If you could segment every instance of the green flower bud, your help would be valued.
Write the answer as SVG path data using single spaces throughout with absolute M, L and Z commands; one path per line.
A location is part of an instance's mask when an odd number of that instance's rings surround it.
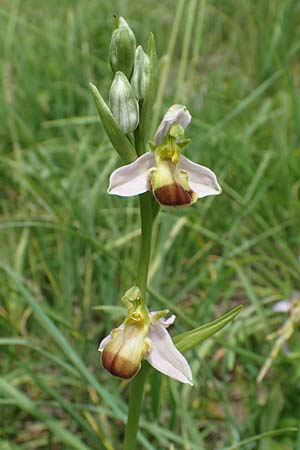
M 127 78 L 122 72 L 118 71 L 115 75 L 110 91 L 109 96 L 109 101 L 111 110 L 117 122 L 124 133 L 124 134 L 128 134 L 136 129 L 138 125 L 139 121 L 139 110 L 138 103 L 135 97 L 131 86 Z
M 138 100 L 144 100 L 150 80 L 151 73 L 150 60 L 146 53 L 144 52 L 142 47 L 138 46 L 136 50 L 134 64 L 134 69 L 133 74 L 131 80 L 131 84 L 135 95 Z
M 111 40 L 109 52 L 109 56 L 111 68 L 113 72 L 121 71 L 130 79 L 132 73 L 136 46 L 136 40 L 134 34 L 125 20 L 121 16 L 119 19 L 119 25 L 117 29 L 113 32 Z

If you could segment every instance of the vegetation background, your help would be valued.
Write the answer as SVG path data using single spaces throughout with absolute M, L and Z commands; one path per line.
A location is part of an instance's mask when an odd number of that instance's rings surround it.
M 88 87 L 89 80 L 96 84 L 106 99 L 112 78 L 107 59 L 112 26 L 112 13 L 125 16 L 143 46 L 150 31 L 155 34 L 159 59 L 159 93 L 153 117 L 153 130 L 167 108 L 175 102 L 186 103 L 194 119 L 187 132 L 193 140 L 186 153 L 197 162 L 209 166 L 217 173 L 224 191 L 221 196 L 204 199 L 185 211 L 164 209 L 156 226 L 151 269 L 150 301 L 153 309 L 167 307 L 178 316 L 173 334 L 207 322 L 240 303 L 245 306 L 236 321 L 186 356 L 192 367 L 195 385 L 192 389 L 154 373 L 147 385 L 139 449 L 230 450 L 300 450 L 300 379 L 299 324 L 295 326 L 288 351 L 280 351 L 263 382 L 257 385 L 256 378 L 274 345 L 274 339 L 267 338 L 289 320 L 288 314 L 273 312 L 273 302 L 299 296 L 300 248 L 300 100 L 299 96 L 300 8 L 299 0 L 164 0 L 77 0 L 2 0 L 0 5 L 1 129 L 0 182 L 0 249 L 1 287 L 0 312 L 0 450 L 121 449 L 129 384 L 112 378 L 102 369 L 97 348 L 100 339 L 121 321 L 120 296 L 134 281 L 139 235 L 137 198 L 126 200 L 106 194 L 110 172 L 120 164 L 100 125 Z

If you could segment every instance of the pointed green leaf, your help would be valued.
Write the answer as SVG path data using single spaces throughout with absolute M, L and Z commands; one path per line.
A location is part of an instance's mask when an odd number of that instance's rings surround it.
M 240 305 L 224 315 L 213 321 L 207 324 L 174 337 L 173 340 L 176 346 L 180 352 L 184 352 L 194 347 L 214 334 L 235 318 L 242 308 L 244 306 Z
M 104 129 L 113 146 L 125 164 L 132 162 L 136 159 L 136 153 L 134 148 L 122 131 L 120 127 L 113 116 L 113 115 L 98 90 L 94 85 L 90 83 L 90 87 L 101 122 Z

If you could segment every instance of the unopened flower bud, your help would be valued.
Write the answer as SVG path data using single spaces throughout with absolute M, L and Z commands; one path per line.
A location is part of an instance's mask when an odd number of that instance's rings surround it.
M 131 86 L 127 78 L 122 72 L 118 71 L 116 74 L 110 89 L 109 98 L 110 107 L 113 114 L 120 127 L 125 134 L 128 134 L 136 129 L 138 125 L 139 121 L 139 110 L 138 103 L 136 99 Z
M 132 73 L 135 53 L 136 45 L 136 40 L 134 34 L 125 20 L 121 16 L 119 19 L 119 25 L 117 29 L 113 32 L 111 40 L 109 52 L 109 56 L 111 68 L 113 72 L 121 71 L 130 79 Z
M 150 80 L 151 71 L 150 62 L 149 58 L 141 46 L 138 46 L 135 53 L 134 67 L 133 74 L 131 80 L 131 84 L 135 95 L 138 100 L 144 100 L 146 93 Z

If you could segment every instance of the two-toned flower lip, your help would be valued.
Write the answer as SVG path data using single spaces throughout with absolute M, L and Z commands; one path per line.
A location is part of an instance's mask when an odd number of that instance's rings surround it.
M 185 106 L 179 105 L 173 105 L 167 112 L 154 137 L 153 147 L 154 151 L 145 153 L 132 163 L 117 169 L 111 174 L 108 192 L 111 194 L 129 197 L 151 191 L 159 203 L 164 206 L 179 207 L 191 205 L 199 198 L 211 195 L 217 195 L 221 193 L 221 189 L 219 185 L 215 174 L 209 168 L 195 163 L 181 154 L 181 149 L 187 144 L 183 138 L 184 134 L 184 128 L 190 123 L 191 117 Z
M 101 343 L 99 349 L 102 353 L 102 360 L 103 366 L 113 375 L 125 379 L 130 379 L 139 371 L 141 359 L 142 361 L 150 349 L 146 338 L 147 334 L 143 333 L 141 329 L 137 332 L 138 329 L 133 325 L 127 325 L 123 324 L 118 328 L 113 330 Z
M 102 354 L 102 362 L 105 369 L 109 371 L 112 375 L 125 379 L 129 379 L 136 375 L 141 366 L 141 362 L 144 358 L 158 371 L 183 383 L 187 383 L 192 385 L 192 375 L 190 367 L 183 355 L 176 348 L 167 330 L 167 328 L 175 321 L 175 316 L 173 315 L 167 319 L 162 318 L 169 311 L 163 311 L 149 312 L 145 309 L 141 311 L 134 312 L 135 318 L 130 312 L 123 323 L 100 342 L 99 350 Z

